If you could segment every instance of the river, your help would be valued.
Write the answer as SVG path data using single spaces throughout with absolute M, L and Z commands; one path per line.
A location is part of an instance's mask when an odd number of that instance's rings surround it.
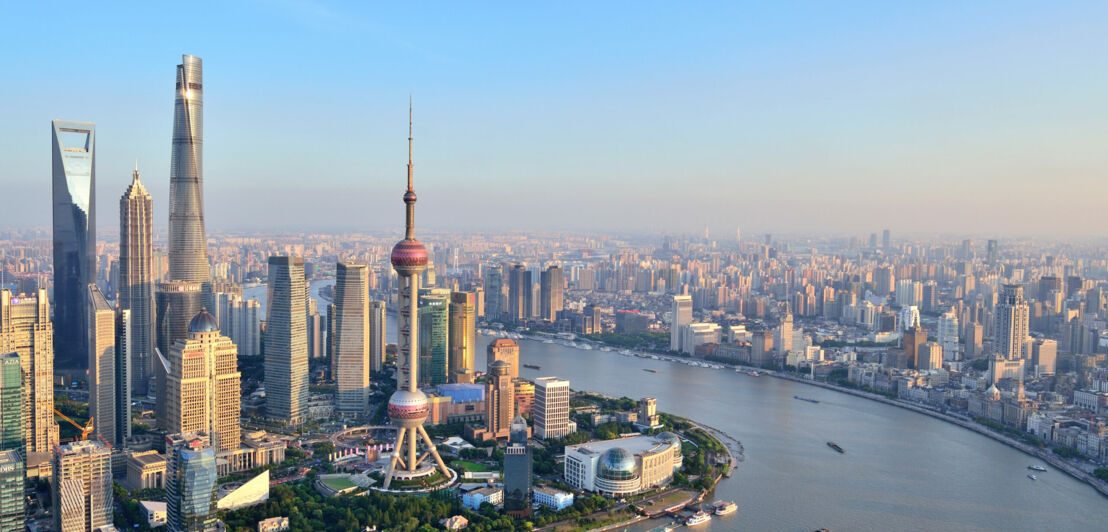
M 733 371 L 691 367 L 683 364 L 622 356 L 614 351 L 582 350 L 530 340 L 521 340 L 521 363 L 540 365 L 542 370 L 519 368 L 522 377 L 558 376 L 570 380 L 572 388 L 635 398 L 656 397 L 659 410 L 687 417 L 723 430 L 743 443 L 747 457 L 731 479 L 723 479 L 714 496 L 738 503 L 739 512 L 696 528 L 718 532 L 736 530 L 809 531 L 824 527 L 836 532 L 923 531 L 1104 530 L 1108 519 L 1108 498 L 1051 466 L 1034 481 L 1029 480 L 1027 465 L 1040 461 L 986 437 L 927 416 L 858 397 L 770 377 L 751 377 Z M 493 338 L 478 335 L 477 370 L 485 370 L 485 347 Z M 649 521 L 627 528 L 637 532 L 658 526 L 659 521 Z M 395 342 L 395 317 L 388 316 L 389 342 Z M 825 445 L 831 439 L 847 450 L 841 456 Z M 793 399 L 794 395 L 820 400 L 819 405 Z M 313 297 L 320 287 L 332 281 L 312 282 Z

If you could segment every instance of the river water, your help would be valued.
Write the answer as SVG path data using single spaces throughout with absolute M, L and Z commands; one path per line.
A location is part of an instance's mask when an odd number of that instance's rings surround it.
M 743 443 L 747 457 L 731 479 L 724 479 L 715 491 L 716 498 L 736 501 L 740 511 L 733 515 L 715 518 L 697 530 L 810 531 L 823 527 L 835 531 L 973 531 L 1108 530 L 1108 499 L 1088 486 L 1051 467 L 1035 481 L 1027 479 L 1027 466 L 1040 461 L 978 434 L 915 412 L 832 391 L 769 377 L 751 377 L 728 369 L 716 370 L 620 355 L 614 351 L 585 350 L 521 339 L 521 363 L 540 365 L 542 369 L 519 368 L 522 377 L 556 376 L 570 380 L 572 389 L 594 391 L 615 396 L 656 397 L 659 410 L 697 420 L 726 432 Z M 485 347 L 494 338 L 478 335 L 477 370 L 485 370 Z M 627 528 L 637 532 L 660 525 L 656 519 Z M 264 286 L 247 290 L 249 297 L 260 298 L 265 309 Z M 389 342 L 396 342 L 395 316 L 388 316 Z M 839 443 L 847 452 L 840 455 L 826 446 L 828 439 Z M 333 281 L 312 282 L 312 296 L 317 297 L 319 288 Z M 820 400 L 819 405 L 793 399 L 794 395 Z

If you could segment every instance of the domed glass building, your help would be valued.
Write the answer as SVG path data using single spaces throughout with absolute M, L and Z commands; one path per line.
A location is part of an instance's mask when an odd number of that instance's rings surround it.
M 640 486 L 640 475 L 639 468 L 634 455 L 626 449 L 621 447 L 615 447 L 604 452 L 599 459 L 598 463 L 595 483 L 598 491 L 615 496 L 634 493 L 638 491 Z

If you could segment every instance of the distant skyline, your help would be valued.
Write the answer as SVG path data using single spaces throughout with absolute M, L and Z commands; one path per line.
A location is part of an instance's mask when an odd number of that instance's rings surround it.
M 782 4 L 570 3 L 546 5 L 436 3 L 362 5 L 289 0 L 190 4 L 187 22 L 160 5 L 76 6 L 8 4 L 0 17 L 0 58 L 5 104 L 0 107 L 0 227 L 50 226 L 50 120 L 57 119 L 96 123 L 98 228 L 118 227 L 118 200 L 130 183 L 135 159 L 154 202 L 155 233 L 164 234 L 167 221 L 175 68 L 185 53 L 205 60 L 204 210 L 209 230 L 379 230 L 396 226 L 405 169 L 407 96 L 415 97 L 415 162 L 423 228 L 434 230 L 551 230 L 699 234 L 709 224 L 713 238 L 733 239 L 736 225 L 752 240 L 764 233 L 906 233 L 1103 235 L 1108 190 L 1108 40 L 1103 38 L 1108 3 L 983 2 L 934 5 L 798 2 Z

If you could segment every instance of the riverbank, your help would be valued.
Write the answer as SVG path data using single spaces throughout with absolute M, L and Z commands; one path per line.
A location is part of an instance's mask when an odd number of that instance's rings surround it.
M 1032 446 L 1003 434 L 996 432 L 981 424 L 963 419 L 913 403 L 890 398 L 882 395 L 823 382 L 811 380 L 771 370 L 762 370 L 762 375 L 788 380 L 872 400 L 912 411 L 954 424 L 990 438 L 1046 462 L 1076 479 L 1088 484 L 1102 495 L 1108 498 L 1108 484 L 1071 464 L 1049 451 Z

